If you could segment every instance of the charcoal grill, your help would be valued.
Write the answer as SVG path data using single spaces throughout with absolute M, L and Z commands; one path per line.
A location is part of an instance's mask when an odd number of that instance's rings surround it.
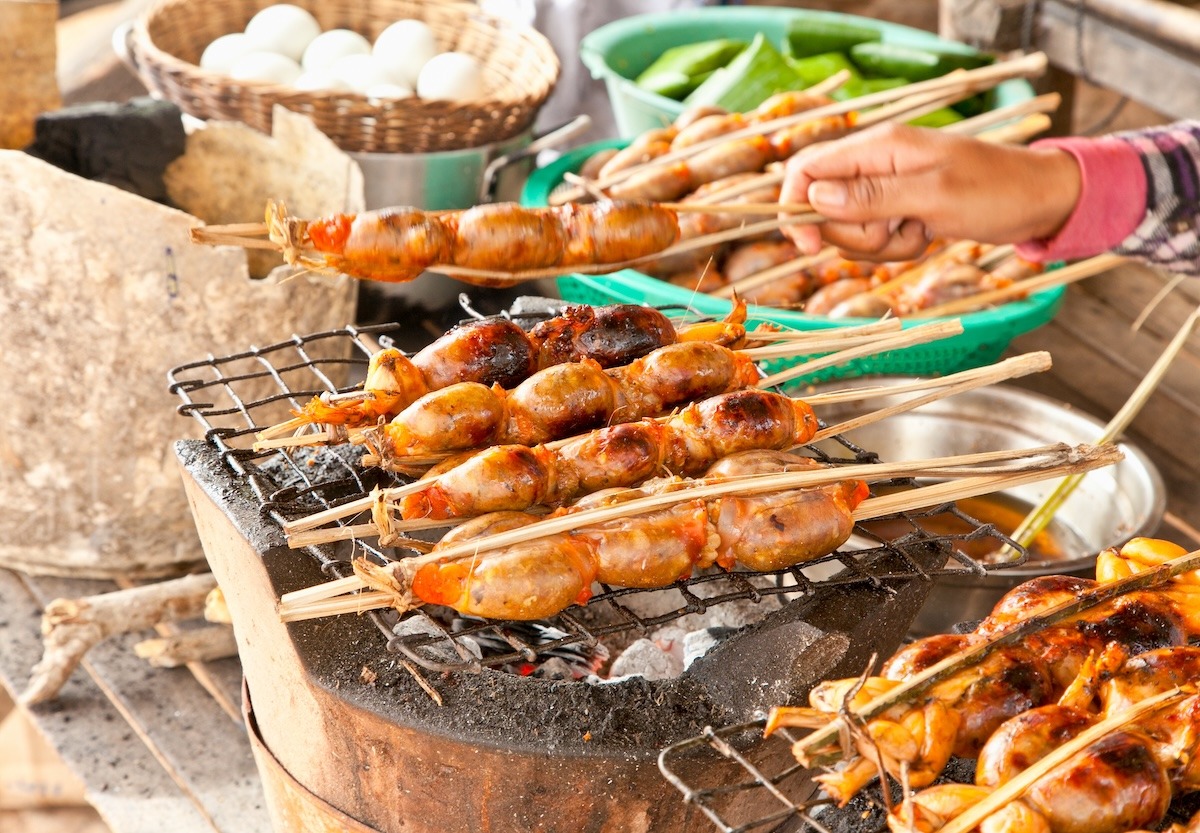
M 273 756 L 297 783 L 347 815 L 378 831 L 683 830 L 692 816 L 657 769 L 658 751 L 714 727 L 754 720 L 773 704 L 796 700 L 820 679 L 859 673 L 874 654 L 895 650 L 936 575 L 953 571 L 985 572 L 955 546 L 964 539 L 1004 536 L 947 506 L 903 515 L 912 531 L 889 541 L 860 529 L 866 547 L 772 574 L 703 574 L 654 591 L 603 587 L 589 602 L 536 625 L 446 618 L 436 610 L 411 612 L 422 624 L 396 635 L 397 615 L 387 610 L 282 625 L 274 608 L 282 594 L 350 573 L 350 558 L 363 556 L 383 564 L 399 556 L 364 539 L 290 550 L 280 524 L 360 498 L 374 487 L 403 484 L 399 476 L 356 465 L 361 449 L 341 447 L 254 452 L 253 436 L 321 392 L 349 392 L 363 378 L 370 354 L 407 331 L 392 323 L 322 332 L 174 368 L 169 375 L 171 390 L 183 400 L 178 412 L 202 423 L 206 439 L 175 444 L 194 516 L 210 563 L 228 599 L 258 733 Z M 651 681 L 640 677 L 608 682 L 540 677 L 536 670 L 547 658 L 568 656 L 577 669 L 601 656 L 597 647 L 625 644 L 661 625 L 732 602 L 757 602 L 773 596 L 783 602 L 752 625 L 730 635 L 676 679 Z M 922 516 L 953 511 L 974 527 L 969 533 L 933 537 L 920 524 Z M 811 449 L 812 455 L 830 462 L 877 462 L 877 455 L 843 440 L 834 454 Z M 779 750 L 760 747 L 751 754 L 757 765 L 782 765 Z M 767 810 L 762 800 L 739 795 L 730 800 L 752 814 Z

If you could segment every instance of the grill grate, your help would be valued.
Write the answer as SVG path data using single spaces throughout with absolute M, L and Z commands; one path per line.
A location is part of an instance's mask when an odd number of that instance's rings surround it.
M 985 538 L 1012 544 L 992 525 L 982 524 L 949 504 L 891 517 L 910 530 L 888 541 L 861 526 L 857 531 L 858 550 L 837 552 L 815 562 L 770 573 L 703 574 L 654 590 L 603 587 L 585 606 L 572 608 L 540 626 L 446 617 L 437 609 L 412 611 L 404 616 L 424 620 L 397 632 L 398 615 L 388 610 L 368 613 L 383 637 L 382 646 L 431 671 L 478 671 L 486 666 L 527 673 L 531 664 L 554 655 L 569 655 L 585 665 L 604 637 L 623 635 L 635 639 L 670 621 L 737 600 L 757 601 L 776 595 L 789 602 L 832 585 L 867 584 L 883 588 L 892 579 L 967 571 L 981 576 L 987 568 L 960 552 L 964 543 Z M 371 354 L 381 347 L 401 346 L 396 341 L 414 328 L 392 323 L 349 327 L 292 338 L 275 344 L 178 366 L 169 372 L 170 391 L 184 400 L 176 411 L 198 421 L 228 468 L 252 490 L 264 513 L 281 524 L 361 498 L 374 488 L 402 485 L 404 477 L 356 463 L 363 450 L 352 446 L 310 447 L 254 452 L 255 433 L 285 419 L 314 395 L 352 391 L 362 381 Z M 332 579 L 352 575 L 351 558 L 364 556 L 381 565 L 405 556 L 403 551 L 379 548 L 370 538 L 311 546 L 302 550 Z M 876 463 L 877 455 L 839 437 L 832 447 L 807 449 L 814 458 L 831 463 Z M 920 520 L 946 512 L 960 519 L 969 532 L 933 536 L 923 528 Z M 915 545 L 941 547 L 947 555 L 945 566 L 936 570 L 923 569 L 906 551 Z M 553 311 L 507 316 L 528 327 Z M 344 526 L 363 522 L 363 516 L 340 519 Z M 653 612 L 646 612 L 645 596 L 654 595 Z M 880 486 L 912 485 L 912 481 L 896 480 Z

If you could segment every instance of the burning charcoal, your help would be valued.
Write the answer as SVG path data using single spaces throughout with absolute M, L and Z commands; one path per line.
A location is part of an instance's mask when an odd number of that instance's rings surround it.
M 157 202 L 170 203 L 162 177 L 167 166 L 184 152 L 186 139 L 179 108 L 172 103 L 148 97 L 138 97 L 126 103 L 100 102 L 70 107 L 43 114 L 36 121 L 34 142 L 25 149 L 27 153 L 64 170 L 90 180 L 106 183 Z
M 578 675 L 570 663 L 559 657 L 552 657 L 533 669 L 529 676 L 538 678 L 554 680 L 571 681 L 577 679 Z
M 611 665 L 610 680 L 635 676 L 643 677 L 649 680 L 657 680 L 672 679 L 679 676 L 683 670 L 683 665 L 679 658 L 664 650 L 655 642 L 649 639 L 644 638 L 634 641 Z

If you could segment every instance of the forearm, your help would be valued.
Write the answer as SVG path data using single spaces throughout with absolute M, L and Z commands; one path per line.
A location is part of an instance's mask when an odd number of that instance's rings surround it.
M 1083 187 L 1075 209 L 1061 230 L 1050 239 L 1025 242 L 1017 250 L 1025 258 L 1042 261 L 1085 257 L 1109 250 L 1172 271 L 1200 275 L 1200 223 L 1200 122 L 1182 122 L 1173 125 L 1117 134 L 1103 139 L 1057 139 L 1034 143 L 1039 147 L 1056 147 L 1073 155 L 1081 168 Z

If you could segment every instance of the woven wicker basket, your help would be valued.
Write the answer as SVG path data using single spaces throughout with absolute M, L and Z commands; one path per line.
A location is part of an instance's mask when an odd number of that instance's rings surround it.
M 178 105 L 183 111 L 197 118 L 240 121 L 265 132 L 269 131 L 274 104 L 308 115 L 338 146 L 347 151 L 417 153 L 464 149 L 506 140 L 527 129 L 557 81 L 561 65 L 549 41 L 535 30 L 484 14 L 472 3 L 431 0 L 289 0 L 313 13 L 324 29 L 348 27 L 373 41 L 386 26 L 400 19 L 422 19 L 434 30 L 440 49 L 461 51 L 477 58 L 483 65 L 487 98 L 467 102 L 409 99 L 377 101 L 355 93 L 327 91 L 300 91 L 273 83 L 243 82 L 202 69 L 197 64 L 205 46 L 220 35 L 242 31 L 254 13 L 278 0 L 161 0 L 140 16 L 131 29 L 127 43 L 129 59 L 147 89 Z

